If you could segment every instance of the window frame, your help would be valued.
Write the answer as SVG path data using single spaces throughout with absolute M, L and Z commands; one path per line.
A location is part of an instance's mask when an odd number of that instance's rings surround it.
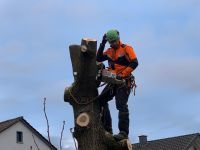
M 16 131 L 16 143 L 23 144 L 23 132 L 21 131 Z

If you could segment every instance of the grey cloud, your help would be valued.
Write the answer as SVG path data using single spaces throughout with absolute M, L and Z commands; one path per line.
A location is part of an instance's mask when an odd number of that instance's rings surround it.
M 160 62 L 160 64 L 155 66 L 155 68 L 151 70 L 155 71 L 154 72 L 151 77 L 155 81 L 154 83 L 169 85 L 174 86 L 185 89 L 187 91 L 191 93 L 196 92 L 200 93 L 200 82 L 199 78 L 200 72 L 200 63 L 199 59 L 192 59 L 186 58 L 188 59 L 177 60 L 173 60 L 169 62 Z
M 130 113 L 132 120 L 130 118 L 133 129 L 131 127 L 131 135 L 137 140 L 136 136 L 143 134 L 147 134 L 154 139 L 161 135 L 166 137 L 171 136 L 175 133 L 183 134 L 188 133 L 198 132 L 200 121 L 198 114 L 198 108 L 199 104 L 198 95 L 196 99 L 192 96 L 186 96 L 181 93 L 177 91 L 172 91 L 175 89 L 166 89 L 162 87 L 157 88 L 155 87 L 149 92 L 143 93 L 143 95 L 137 95 L 134 102 L 129 104 L 129 107 L 134 105 L 134 110 L 131 110 Z M 130 99 L 129 102 L 133 100 Z

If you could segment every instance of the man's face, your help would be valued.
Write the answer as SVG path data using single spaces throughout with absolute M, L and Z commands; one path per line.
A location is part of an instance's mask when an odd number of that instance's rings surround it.
M 118 49 L 120 46 L 120 41 L 119 40 L 115 40 L 113 41 L 109 41 L 110 47 L 112 47 L 114 49 Z

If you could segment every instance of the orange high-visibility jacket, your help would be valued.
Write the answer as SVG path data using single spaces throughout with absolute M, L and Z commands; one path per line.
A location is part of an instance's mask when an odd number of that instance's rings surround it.
M 108 48 L 103 54 L 103 50 L 105 46 L 106 45 L 100 44 L 100 45 L 99 49 L 97 53 L 97 61 L 101 62 L 107 60 L 108 60 L 109 67 L 108 69 L 112 72 L 118 75 L 119 74 L 123 77 L 125 77 L 130 76 L 131 72 L 138 66 L 138 63 L 136 55 L 133 48 L 132 47 L 128 45 L 122 44 L 121 40 L 120 42 L 120 46 L 118 49 Z

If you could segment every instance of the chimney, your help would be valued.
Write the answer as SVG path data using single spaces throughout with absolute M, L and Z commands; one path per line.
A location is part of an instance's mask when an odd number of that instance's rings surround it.
M 147 136 L 146 135 L 143 135 L 139 136 L 139 143 L 142 144 L 146 144 L 147 142 Z

